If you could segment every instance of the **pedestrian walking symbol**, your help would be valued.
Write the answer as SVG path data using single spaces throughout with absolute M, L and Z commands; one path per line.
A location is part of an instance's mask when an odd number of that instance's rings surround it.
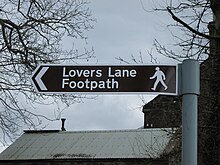
M 156 77 L 156 81 L 154 83 L 153 87 L 151 88 L 154 92 L 155 91 L 159 83 L 160 82 L 163 86 L 165 91 L 166 89 L 167 91 L 167 87 L 168 88 L 164 81 L 166 80 L 166 77 L 164 73 L 163 74 L 163 70 L 162 72 L 159 67 L 156 67 L 155 69 L 156 71 L 152 77 L 149 78 L 151 79 L 155 79 Z

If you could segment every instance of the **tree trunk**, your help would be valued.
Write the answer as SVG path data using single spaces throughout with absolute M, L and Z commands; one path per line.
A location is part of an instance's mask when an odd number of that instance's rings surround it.
M 207 125 L 205 144 L 207 153 L 204 160 L 204 164 L 211 165 L 213 165 L 220 164 L 220 39 L 212 39 L 211 41 L 210 39 L 210 43 L 209 70 L 210 68 L 209 74 L 210 72 L 209 86 L 207 90 L 209 90 L 209 98 L 208 96 L 209 103 L 209 107 L 208 114 L 205 121 L 206 121 L 206 127 Z M 216 38 L 220 36 L 220 0 L 211 0 L 211 8 L 213 12 L 214 16 L 214 21 L 209 23 L 209 27 L 210 35 L 215 36 Z

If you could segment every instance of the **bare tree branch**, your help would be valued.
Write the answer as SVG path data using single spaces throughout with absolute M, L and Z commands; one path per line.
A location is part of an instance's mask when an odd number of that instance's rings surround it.
M 93 28 L 92 24 L 95 20 L 92 16 L 91 12 L 88 6 L 89 2 L 86 0 L 35 0 L 26 1 L 16 0 L 5 0 L 0 3 L 0 81 L 0 104 L 1 108 L 0 113 L 0 132 L 1 142 L 5 142 L 9 140 L 14 140 L 15 136 L 19 135 L 20 131 L 24 125 L 29 128 L 35 129 L 42 123 L 41 120 L 45 120 L 52 121 L 56 119 L 56 116 L 50 118 L 41 114 L 33 113 L 32 110 L 39 104 L 47 104 L 45 105 L 55 104 L 58 110 L 61 103 L 62 103 L 64 108 L 87 97 L 78 95 L 42 95 L 36 94 L 30 81 L 30 76 L 39 63 L 55 63 L 70 62 L 77 63 L 76 59 L 83 59 L 87 60 L 93 57 L 94 53 L 93 49 L 80 51 L 76 47 L 66 48 L 62 46 L 64 39 L 69 38 L 68 42 L 74 42 L 78 39 L 85 40 L 87 37 L 85 32 Z M 20 101 L 21 99 L 26 100 L 26 104 Z
M 171 15 L 173 19 L 182 25 L 193 33 L 195 33 L 195 34 L 205 38 L 208 39 L 220 39 L 220 37 L 216 36 L 213 36 L 207 35 L 198 31 L 199 30 L 196 30 L 191 27 L 186 23 L 177 17 L 175 15 L 168 6 L 167 9 L 167 10 Z

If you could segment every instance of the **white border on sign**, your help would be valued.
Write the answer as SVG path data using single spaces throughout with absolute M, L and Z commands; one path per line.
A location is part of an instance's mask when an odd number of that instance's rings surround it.
M 178 76 L 179 70 L 179 65 L 177 64 L 89 64 L 91 65 L 85 64 L 73 64 L 75 65 L 69 64 L 39 64 L 34 71 L 31 76 L 31 81 L 35 89 L 36 92 L 40 94 L 67 94 L 86 95 L 128 95 L 126 94 L 133 95 L 137 95 L 135 94 L 142 95 L 166 95 L 177 96 L 179 92 L 178 86 L 179 82 L 179 74 Z M 176 67 L 176 91 L 175 93 L 161 92 L 53 92 L 39 91 L 33 80 L 33 77 L 36 73 L 40 67 L 49 67 L 51 66 L 72 66 L 167 66 Z

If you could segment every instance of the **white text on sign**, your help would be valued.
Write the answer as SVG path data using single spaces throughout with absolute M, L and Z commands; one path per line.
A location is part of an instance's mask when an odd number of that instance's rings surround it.
M 101 89 L 118 89 L 119 87 L 119 82 L 114 79 L 114 78 L 129 77 L 133 78 L 136 77 L 137 73 L 138 72 L 134 69 L 129 70 L 127 69 L 113 69 L 110 67 L 108 67 L 108 71 L 106 77 L 109 78 L 104 81 L 103 80 L 97 81 L 87 79 L 83 81 L 76 81 L 68 79 L 70 78 L 78 78 L 82 77 L 91 78 L 99 78 L 103 76 L 102 70 L 98 69 L 97 70 L 95 69 L 90 70 L 86 69 L 75 69 L 67 70 L 66 67 L 63 67 L 63 74 L 62 85 L 62 89 L 67 88 L 74 89 L 76 88 L 81 89 L 85 88 L 91 90 L 91 91 L 98 88 Z

